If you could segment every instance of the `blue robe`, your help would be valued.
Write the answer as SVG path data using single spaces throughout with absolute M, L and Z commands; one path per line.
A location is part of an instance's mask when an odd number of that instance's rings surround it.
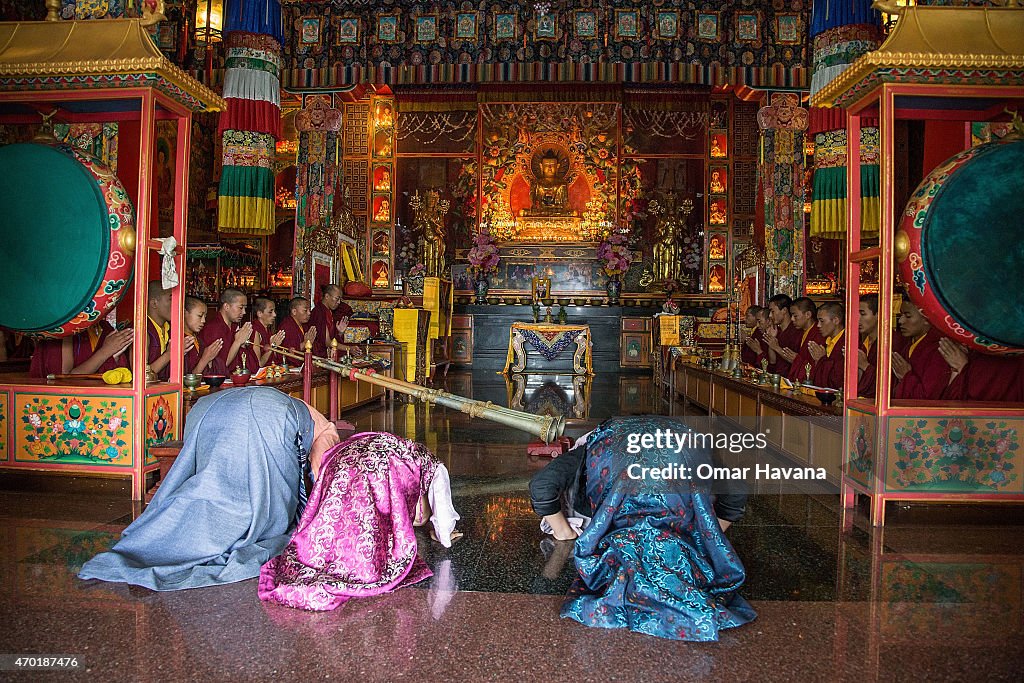
M 629 478 L 628 466 L 634 462 L 646 467 L 663 467 L 671 462 L 691 467 L 712 461 L 709 450 L 644 449 L 635 455 L 627 452 L 629 433 L 653 433 L 660 428 L 686 432 L 685 424 L 668 417 L 646 416 L 610 419 L 592 434 L 587 445 L 586 494 L 594 511 L 593 520 L 575 544 L 575 561 L 578 573 L 560 614 L 592 627 L 621 628 L 665 638 L 693 641 L 718 641 L 720 629 L 739 626 L 756 618 L 755 612 L 737 592 L 746 577 L 743 566 L 719 526 L 708 489 L 680 480 L 669 482 Z
M 285 548 L 300 498 L 302 447 L 309 448 L 313 439 L 313 423 L 306 404 L 268 387 L 243 387 L 222 391 L 200 399 L 187 416 L 183 447 L 167 477 L 142 515 L 125 529 L 119 542 L 108 552 L 98 555 L 83 566 L 79 578 L 130 583 L 161 591 L 231 583 L 257 577 L 262 565 Z

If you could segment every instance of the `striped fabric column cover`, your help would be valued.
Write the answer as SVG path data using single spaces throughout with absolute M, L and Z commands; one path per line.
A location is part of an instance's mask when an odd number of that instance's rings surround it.
M 872 0 L 814 0 L 811 33 L 813 44 L 813 71 L 811 79 L 811 97 L 829 82 L 837 77 L 861 55 L 878 47 L 881 39 L 880 15 L 870 7 Z M 815 138 L 815 170 L 813 178 L 810 235 L 823 238 L 843 239 L 846 235 L 847 165 L 847 116 L 845 110 L 811 108 L 808 133 Z M 879 221 L 879 137 L 877 121 L 862 118 L 860 147 L 861 169 L 861 228 L 863 237 L 877 236 Z
M 229 107 L 220 117 L 219 128 L 222 139 L 222 172 L 219 188 L 218 226 L 221 232 L 269 235 L 274 233 L 274 178 L 273 165 L 276 141 L 280 135 L 280 53 L 283 40 L 279 0 L 226 0 L 226 57 L 223 95 Z

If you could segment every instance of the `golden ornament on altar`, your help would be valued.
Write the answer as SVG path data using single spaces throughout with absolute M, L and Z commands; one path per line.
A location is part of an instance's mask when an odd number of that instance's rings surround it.
M 415 214 L 415 225 L 423 229 L 424 239 L 424 263 L 427 277 L 443 277 L 446 269 L 446 241 L 447 237 L 444 223 L 444 219 L 449 208 L 449 201 L 440 199 L 440 193 L 436 190 L 427 190 L 422 198 L 418 191 L 410 202 Z

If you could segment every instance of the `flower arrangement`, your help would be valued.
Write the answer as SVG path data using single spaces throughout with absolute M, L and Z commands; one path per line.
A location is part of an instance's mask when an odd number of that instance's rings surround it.
M 610 277 L 621 275 L 627 271 L 632 261 L 633 255 L 628 245 L 628 237 L 624 232 L 614 231 L 598 244 L 597 256 L 606 275 Z
M 496 271 L 500 260 L 499 249 L 497 243 L 486 228 L 482 228 L 474 237 L 473 245 L 468 254 L 469 265 L 468 271 L 476 276 L 487 275 Z

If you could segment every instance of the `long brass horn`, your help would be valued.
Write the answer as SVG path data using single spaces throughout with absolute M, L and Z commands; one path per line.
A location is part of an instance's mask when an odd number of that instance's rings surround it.
M 350 379 L 369 383 L 432 403 L 460 411 L 474 417 L 481 417 L 534 435 L 549 443 L 562 436 L 565 425 L 565 417 L 559 417 L 535 415 L 499 406 L 492 403 L 467 398 L 436 389 L 373 373 L 366 373 L 348 365 L 317 356 L 311 356 L 313 364 L 326 370 L 337 373 Z M 272 344 L 272 351 L 294 360 L 305 361 L 305 356 Z

